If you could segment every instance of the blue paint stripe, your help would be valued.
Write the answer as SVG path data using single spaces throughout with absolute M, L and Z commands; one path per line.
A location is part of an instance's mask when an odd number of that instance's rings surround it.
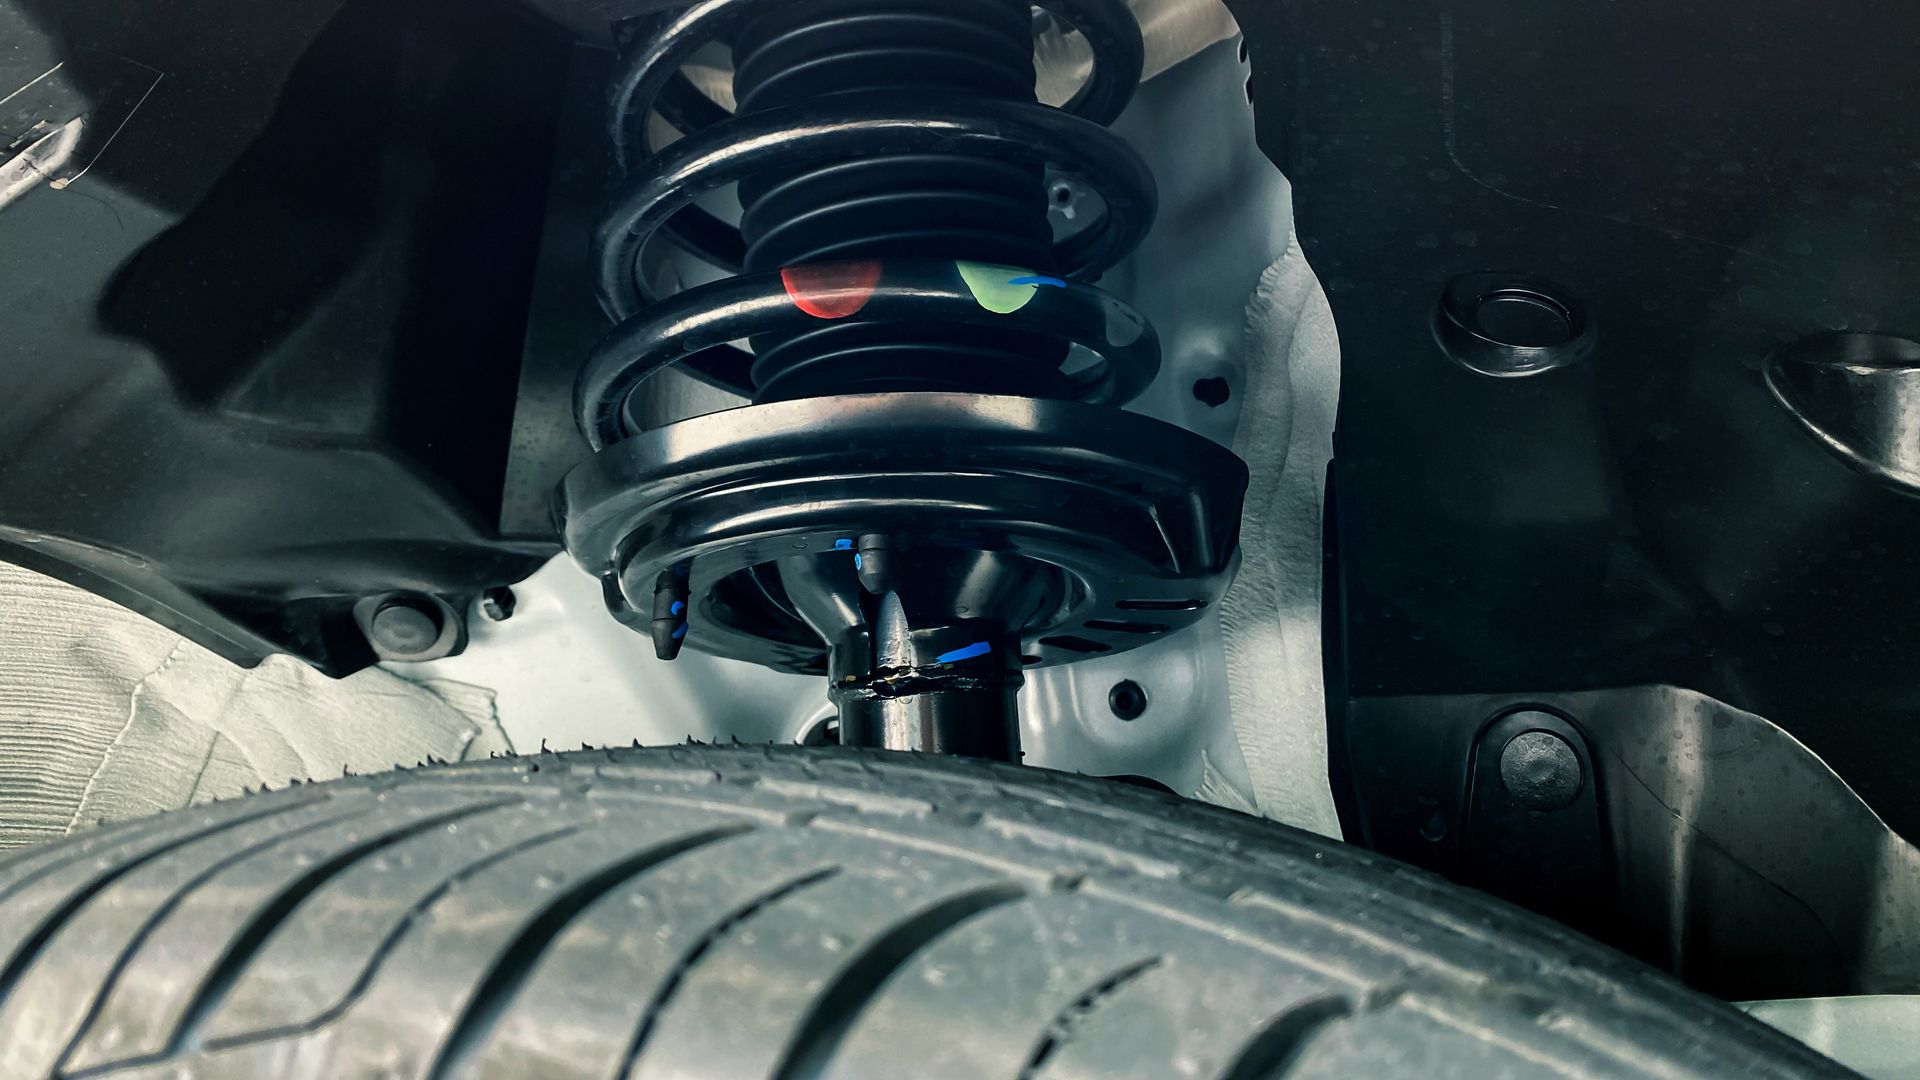
M 681 615 L 686 609 L 686 603 L 679 601 L 674 601 L 670 608 L 670 614 L 676 616 Z
M 1013 279 L 1008 282 L 1009 285 L 1015 285 L 1048 286 L 1058 288 L 1067 288 L 1067 281 L 1056 277 L 1037 275 L 1030 275 Z
M 849 538 L 836 539 L 834 546 L 835 550 L 848 551 L 854 549 L 854 541 Z
M 688 631 L 688 624 L 682 623 L 672 632 L 671 639 L 678 641 L 685 637 Z
M 991 652 L 991 643 L 982 641 L 936 656 L 936 663 L 951 663 L 979 657 Z

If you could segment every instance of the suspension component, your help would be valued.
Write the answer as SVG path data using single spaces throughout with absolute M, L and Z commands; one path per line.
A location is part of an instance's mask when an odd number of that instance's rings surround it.
M 618 326 L 592 353 L 576 385 L 576 418 L 597 454 L 568 477 L 559 500 L 570 553 L 604 581 L 610 609 L 672 659 L 682 647 L 828 677 L 846 743 L 1018 758 L 1017 694 L 1023 669 L 1132 648 L 1195 622 L 1231 580 L 1246 467 L 1228 451 L 1181 429 L 1118 409 L 1154 381 L 1161 353 L 1146 319 L 1087 282 L 1132 251 L 1150 228 L 1157 195 L 1145 163 L 1106 127 L 1130 100 L 1143 62 L 1139 30 L 1121 0 L 1054 0 L 1044 5 L 1094 47 L 1094 74 L 1064 109 L 1037 104 L 1028 0 L 706 0 L 635 24 L 637 44 L 614 90 L 609 127 L 628 175 L 595 239 L 601 304 Z M 634 397 L 646 378 L 672 365 L 741 394 L 755 404 L 648 431 L 635 422 Z M 735 276 L 671 296 L 657 296 L 645 271 L 648 242 L 660 233 Z M 1047 214 L 1048 168 L 1098 190 L 1105 218 L 1056 243 Z M 731 116 L 679 73 L 695 51 L 717 40 L 733 47 L 737 109 Z M 744 211 L 736 229 L 694 203 L 733 186 Z M 645 135 L 655 113 L 682 135 L 656 152 Z

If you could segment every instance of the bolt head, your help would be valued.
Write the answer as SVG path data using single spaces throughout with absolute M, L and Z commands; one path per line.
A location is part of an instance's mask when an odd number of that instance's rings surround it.
M 1583 770 L 1577 754 L 1568 742 L 1556 734 L 1545 731 L 1528 731 L 1517 735 L 1507 742 L 1501 753 L 1500 774 L 1509 794 L 1523 806 L 1540 813 L 1561 810 L 1573 802 L 1584 786 Z
M 385 653 L 402 656 L 426 653 L 438 642 L 442 628 L 439 612 L 425 602 L 415 599 L 403 598 L 388 601 L 375 612 L 370 622 L 370 634 L 375 645 Z
M 487 590 L 481 598 L 480 607 L 482 615 L 490 621 L 502 622 L 512 617 L 517 605 L 517 598 L 511 587 L 501 586 Z

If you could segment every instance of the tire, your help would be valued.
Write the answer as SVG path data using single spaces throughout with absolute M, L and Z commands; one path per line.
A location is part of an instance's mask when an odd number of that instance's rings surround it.
M 1050 1078 L 1085 1077 L 1799 1077 L 1852 1075 L 1758 1023 L 1574 934 L 1400 864 L 1284 827 L 1124 785 L 973 761 L 845 751 L 684 747 L 532 756 L 304 785 L 99 830 L 0 861 L 0 1077 L 507 1077 Z

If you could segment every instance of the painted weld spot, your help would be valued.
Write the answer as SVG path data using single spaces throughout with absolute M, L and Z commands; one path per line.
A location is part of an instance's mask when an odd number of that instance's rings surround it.
M 936 657 L 936 663 L 953 663 L 978 657 L 991 652 L 991 643 L 983 641 L 971 644 L 963 647 L 940 655 Z
M 802 311 L 817 318 L 829 320 L 847 318 L 861 311 L 874 295 L 883 273 L 883 265 L 876 261 L 833 263 L 785 268 L 781 272 L 782 282 L 790 299 Z

